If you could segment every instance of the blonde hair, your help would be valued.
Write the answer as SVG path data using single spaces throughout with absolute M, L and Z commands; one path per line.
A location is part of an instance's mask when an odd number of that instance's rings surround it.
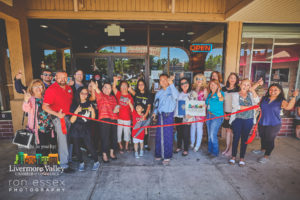
M 218 80 L 213 79 L 211 80 L 210 81 L 208 85 L 209 94 L 211 92 L 212 92 L 210 88 L 211 83 L 215 83 L 218 87 L 219 88 L 221 88 L 220 84 Z
M 196 74 L 193 79 L 193 83 L 192 88 L 194 91 L 197 87 L 196 78 L 198 77 L 203 79 L 202 85 L 200 86 L 200 90 L 205 90 L 203 89 L 207 88 L 207 86 L 206 77 L 201 73 L 197 74 Z
M 31 94 L 33 96 L 34 95 L 33 90 L 33 86 L 38 85 L 36 84 L 40 84 L 41 85 L 43 89 L 42 90 L 42 94 L 43 94 L 45 90 L 45 86 L 43 82 L 39 79 L 35 79 L 33 80 L 32 80 L 28 87 L 27 92 Z
M 240 84 L 242 84 L 242 82 L 249 81 L 252 86 L 252 81 L 250 79 L 246 78 L 244 79 L 242 79 Z

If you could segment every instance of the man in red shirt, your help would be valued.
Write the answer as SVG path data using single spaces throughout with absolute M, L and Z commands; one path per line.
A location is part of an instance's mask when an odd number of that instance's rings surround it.
M 58 151 L 60 159 L 60 166 L 64 169 L 64 173 L 73 172 L 73 169 L 70 168 L 68 164 L 69 153 L 70 153 L 71 155 L 71 151 L 69 152 L 68 143 L 67 133 L 70 126 L 69 118 L 64 114 L 69 112 L 73 97 L 73 93 L 71 87 L 67 85 L 67 79 L 68 79 L 66 71 L 57 71 L 55 78 L 56 82 L 51 85 L 46 91 L 44 96 L 43 107 L 42 105 L 43 110 L 50 114 L 54 116 L 53 122 L 57 135 Z

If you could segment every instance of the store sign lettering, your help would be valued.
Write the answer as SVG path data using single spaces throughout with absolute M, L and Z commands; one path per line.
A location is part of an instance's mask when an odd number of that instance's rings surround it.
M 190 46 L 190 51 L 193 52 L 211 52 L 212 50 L 212 44 L 193 44 L 191 45 Z

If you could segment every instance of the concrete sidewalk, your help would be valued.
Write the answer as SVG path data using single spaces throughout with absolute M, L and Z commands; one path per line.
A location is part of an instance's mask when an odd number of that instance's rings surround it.
M 92 163 L 87 157 L 88 166 L 85 172 L 76 172 L 72 174 L 63 174 L 59 176 L 33 176 L 27 177 L 21 176 L 17 176 L 13 173 L 8 171 L 8 166 L 13 163 L 14 158 L 17 151 L 15 146 L 4 140 L 0 141 L 1 145 L 0 154 L 1 163 L 0 174 L 0 181 L 1 185 L 0 194 L 0 199 L 82 199 L 125 200 L 130 199 L 134 200 L 145 199 L 169 199 L 173 200 L 182 199 L 186 200 L 211 199 L 247 199 L 251 200 L 270 199 L 300 199 L 300 141 L 290 137 L 280 137 L 276 139 L 276 145 L 270 162 L 263 164 L 257 163 L 258 156 L 249 151 L 259 148 L 259 141 L 257 138 L 252 144 L 248 145 L 248 151 L 246 155 L 246 160 L 247 164 L 243 169 L 237 165 L 233 166 L 228 164 L 228 158 L 220 157 L 211 159 L 206 154 L 206 142 L 204 139 L 201 152 L 194 153 L 190 151 L 188 157 L 182 157 L 181 154 L 175 154 L 169 166 L 164 166 L 159 162 L 154 160 L 153 152 L 146 152 L 143 158 L 135 159 L 132 153 L 118 154 L 118 160 L 105 164 L 101 164 L 100 169 L 96 172 L 91 171 Z M 14 192 L 9 192 L 9 186 L 14 180 L 17 185 L 19 180 L 25 180 L 28 185 L 34 181 L 39 181 L 43 180 L 52 183 L 55 181 L 61 181 L 60 189 L 64 189 L 64 191 Z M 224 141 L 221 140 L 220 150 L 224 149 Z

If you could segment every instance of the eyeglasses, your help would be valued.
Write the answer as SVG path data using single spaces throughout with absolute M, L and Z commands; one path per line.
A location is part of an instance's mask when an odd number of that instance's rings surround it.
M 186 81 L 179 84 L 181 85 L 181 86 L 189 83 Z
M 82 95 L 88 95 L 88 93 L 79 93 Z
M 33 89 L 38 88 L 42 89 L 44 87 L 41 85 L 37 86 L 34 86 L 32 87 Z
M 196 80 L 198 80 L 196 81 L 203 80 L 203 78 L 199 78 L 197 76 Z
M 49 77 L 53 75 L 51 74 L 44 73 L 41 75 L 45 76 L 49 76 Z

